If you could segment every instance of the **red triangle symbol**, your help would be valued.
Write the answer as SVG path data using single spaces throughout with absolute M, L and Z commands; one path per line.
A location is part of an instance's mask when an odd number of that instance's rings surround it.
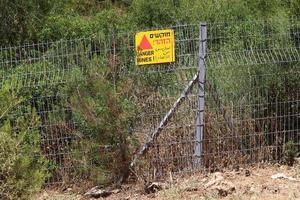
M 140 49 L 144 50 L 148 49 L 152 49 L 152 47 L 145 35 L 144 35 L 139 46 Z

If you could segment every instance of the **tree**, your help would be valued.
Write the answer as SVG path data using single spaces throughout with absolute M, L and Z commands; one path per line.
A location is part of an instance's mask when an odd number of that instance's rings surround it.
M 40 29 L 43 23 L 43 20 L 47 14 L 51 9 L 52 0 L 0 0 L 0 24 L 1 28 L 0 33 L 0 42 L 2 46 L 9 44 L 23 43 L 28 41 L 32 41 L 36 40 L 36 34 Z

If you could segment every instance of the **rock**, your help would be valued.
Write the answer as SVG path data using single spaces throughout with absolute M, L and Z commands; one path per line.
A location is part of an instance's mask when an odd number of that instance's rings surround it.
M 271 176 L 272 179 L 287 179 L 292 181 L 296 181 L 296 179 L 292 177 L 289 177 L 282 173 L 278 173 Z
M 206 184 L 205 183 L 205 188 L 208 188 L 219 183 L 220 181 L 224 180 L 224 176 L 223 178 L 222 173 L 218 172 L 217 172 L 213 174 L 213 179 L 211 180 Z
M 154 193 L 155 193 L 163 189 L 163 184 L 158 182 L 153 182 L 151 183 L 145 187 L 145 191 L 147 194 Z
M 117 194 L 121 192 L 121 190 L 119 189 L 114 189 L 110 191 L 112 192 L 110 193 Z
M 219 196 L 225 197 L 226 196 L 229 194 L 233 193 L 235 190 L 235 186 L 231 182 L 224 180 L 224 178 L 220 172 L 217 172 L 213 174 L 213 179 L 206 184 L 205 183 L 205 188 L 211 190 L 216 190 L 218 192 Z
M 259 189 L 253 186 L 251 186 L 249 190 L 249 193 L 252 194 L 256 193 L 260 193 Z
M 107 197 L 111 195 L 112 193 L 112 191 L 111 190 L 107 190 L 100 188 L 102 187 L 97 186 L 91 189 L 83 195 L 87 196 L 85 197 L 94 198 Z
M 211 188 L 214 190 L 218 190 L 217 191 L 219 195 L 220 196 L 225 197 L 230 194 L 231 194 L 235 191 L 235 187 L 231 182 L 225 181 L 223 181 L 217 185 Z

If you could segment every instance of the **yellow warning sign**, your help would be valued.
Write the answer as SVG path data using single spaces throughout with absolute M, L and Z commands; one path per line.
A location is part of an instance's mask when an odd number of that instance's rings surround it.
M 142 32 L 136 33 L 135 38 L 136 61 L 137 66 L 138 65 L 153 64 L 168 63 L 176 61 L 175 60 L 175 49 L 174 30 L 170 29 L 165 29 L 167 30 L 162 30 Z

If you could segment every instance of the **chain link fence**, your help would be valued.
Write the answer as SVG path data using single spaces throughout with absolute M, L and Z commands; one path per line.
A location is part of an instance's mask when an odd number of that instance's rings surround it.
M 300 118 L 300 50 L 300 20 L 277 20 L 271 21 L 258 21 L 207 23 L 206 55 L 204 61 L 206 70 L 204 110 L 199 110 L 199 92 L 201 88 L 198 83 L 199 61 L 200 28 L 199 24 L 178 25 L 169 27 L 175 30 L 176 62 L 169 64 L 134 66 L 134 33 L 119 33 L 114 31 L 109 35 L 100 34 L 87 38 L 30 44 L 13 47 L 0 47 L 0 90 L 8 86 L 18 94 L 19 102 L 1 121 L 9 119 L 12 124 L 20 117 L 30 117 L 34 111 L 39 117 L 39 121 L 27 129 L 37 128 L 41 136 L 40 147 L 49 162 L 48 184 L 69 183 L 78 180 L 95 181 L 100 184 L 115 180 L 125 172 L 133 156 L 147 143 L 147 152 L 136 160 L 135 173 L 144 180 L 151 181 L 162 178 L 169 174 L 198 171 L 210 171 L 262 162 L 280 162 L 284 160 L 285 145 L 288 141 L 292 141 L 295 151 L 299 152 Z M 200 139 L 196 139 L 197 117 L 200 111 L 204 114 L 204 130 Z M 196 145 L 201 143 L 201 155 L 196 155 Z M 19 127 L 13 126 L 17 135 Z M 149 138 L 154 140 L 149 143 Z

